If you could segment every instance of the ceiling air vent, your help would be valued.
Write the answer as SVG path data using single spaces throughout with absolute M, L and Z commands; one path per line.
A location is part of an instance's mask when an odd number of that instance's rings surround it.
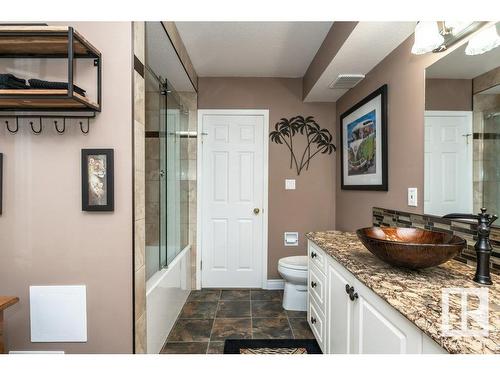
M 365 78 L 365 75 L 361 74 L 340 74 L 329 86 L 330 89 L 348 89 L 352 88 L 358 84 L 361 80 Z

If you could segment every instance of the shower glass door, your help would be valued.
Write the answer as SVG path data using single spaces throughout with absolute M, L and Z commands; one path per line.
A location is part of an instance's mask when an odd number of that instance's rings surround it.
M 187 216 L 187 202 L 181 202 L 181 196 L 187 196 L 186 188 L 181 180 L 185 166 L 181 165 L 181 144 L 186 141 L 184 135 L 187 129 L 187 114 L 182 110 L 178 94 L 167 81 L 164 91 L 165 97 L 164 106 L 161 111 L 160 136 L 160 263 L 161 267 L 167 266 L 181 251 L 186 246 L 187 238 L 183 242 L 182 233 L 187 232 L 188 221 Z
M 146 223 L 146 278 L 148 279 L 163 268 L 167 267 L 187 245 L 189 224 L 188 215 L 188 189 L 189 185 L 187 152 L 189 112 L 185 110 L 180 96 L 166 76 L 170 72 L 167 62 L 170 57 L 162 54 L 170 43 L 160 22 L 146 22 L 146 62 L 145 71 L 146 93 L 146 161 L 145 165 L 146 201 L 145 219 Z

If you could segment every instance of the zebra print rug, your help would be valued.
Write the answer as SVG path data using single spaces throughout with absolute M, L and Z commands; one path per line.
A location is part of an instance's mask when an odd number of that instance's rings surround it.
M 232 339 L 225 340 L 224 354 L 304 354 L 320 354 L 322 353 L 315 339 Z

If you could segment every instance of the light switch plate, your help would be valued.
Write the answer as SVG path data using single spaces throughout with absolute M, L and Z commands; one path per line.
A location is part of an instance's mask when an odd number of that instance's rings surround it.
M 288 190 L 295 190 L 296 188 L 296 180 L 294 179 L 285 179 L 285 189 Z
M 417 206 L 418 202 L 417 195 L 417 188 L 408 188 L 408 206 L 418 207 Z

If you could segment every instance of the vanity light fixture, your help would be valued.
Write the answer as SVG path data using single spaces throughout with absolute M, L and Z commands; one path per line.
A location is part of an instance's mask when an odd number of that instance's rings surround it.
M 481 31 L 470 39 L 467 46 L 465 50 L 466 55 L 479 55 L 489 51 L 499 46 L 500 44 L 500 37 L 497 32 L 496 25 L 493 25 Z
M 427 53 L 432 51 L 438 48 L 443 44 L 444 40 L 443 36 L 440 34 L 437 22 L 431 21 L 421 21 L 416 25 L 415 32 L 415 41 L 411 51 L 414 54 L 419 55 Z
M 474 22 L 466 21 L 444 21 L 444 28 L 442 29 L 445 33 L 442 32 L 444 35 L 452 33 L 451 34 L 456 37 L 459 36 L 470 27 L 473 23 Z
M 478 30 L 487 24 L 487 22 L 481 21 L 476 21 L 472 22 L 468 21 L 419 21 L 415 29 L 415 41 L 412 50 L 412 54 L 423 54 L 431 52 L 437 53 L 445 50 L 465 37 Z

